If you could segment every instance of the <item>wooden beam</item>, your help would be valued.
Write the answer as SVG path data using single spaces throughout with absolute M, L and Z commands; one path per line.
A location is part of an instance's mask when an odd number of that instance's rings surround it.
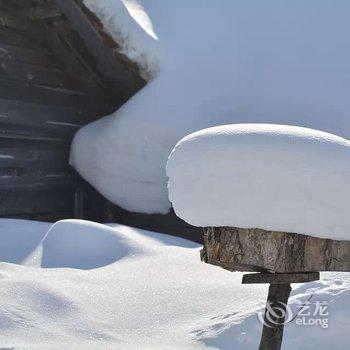
M 17 100 L 21 101 L 37 103 L 41 103 L 49 105 L 80 108 L 83 106 L 90 110 L 98 112 L 101 108 L 102 101 L 101 98 L 97 97 L 92 98 L 87 94 L 78 90 L 71 90 L 62 88 L 50 87 L 40 85 L 8 80 L 0 78 L 0 98 Z
M 0 25 L 3 26 L 22 30 L 26 30 L 28 28 L 29 24 L 30 21 L 20 13 L 17 12 L 19 11 L 9 11 L 5 9 L 1 8 L 1 4 L 0 7 Z
M 308 273 L 261 273 L 245 274 L 242 279 L 242 284 L 266 284 L 264 283 L 273 284 L 299 283 L 304 283 L 319 280 L 320 276 L 319 277 L 319 272 L 312 272 Z
M 4 192 L 0 190 L 0 217 L 9 217 L 13 215 L 21 216 L 26 215 L 30 215 L 35 216 L 35 213 L 49 213 L 70 212 L 73 216 L 73 209 L 74 189 L 70 188 L 61 188 L 49 189 L 45 190 L 37 189 L 30 189 L 26 192 L 23 188 L 16 192 Z
M 95 110 L 84 109 L 84 105 L 79 108 L 75 107 L 65 107 L 61 105 L 50 105 L 38 103 L 26 102 L 20 100 L 0 98 L 0 123 L 4 123 L 21 125 L 25 125 L 37 127 L 49 127 L 53 128 L 67 125 L 67 128 L 70 124 L 73 127 L 78 128 L 102 116 Z
M 84 41 L 85 44 L 98 63 L 98 69 L 105 80 L 109 82 L 124 100 L 133 95 L 142 86 L 140 83 L 140 78 L 136 77 L 133 72 L 127 70 L 125 65 L 118 61 L 114 53 L 112 48 L 106 46 L 99 32 L 94 28 L 89 19 L 75 0 L 57 0 L 58 4 L 65 15 Z
M 11 45 L 19 47 L 37 49 L 35 50 L 41 49 L 40 45 L 39 45 L 38 41 L 34 40 L 33 39 L 30 34 L 29 31 L 24 32 L 24 31 L 17 30 L 13 28 L 3 27 L 5 26 L 0 26 L 0 43 L 3 44 Z
M 28 48 L 11 45 L 0 43 L 0 58 L 4 60 L 12 60 L 16 62 L 21 62 L 38 65 L 44 67 L 63 68 L 62 63 L 58 61 L 56 56 L 51 53 L 49 53 L 42 48 L 40 50 L 38 49 Z
M 36 5 L 32 7 L 27 8 L 23 10 L 24 15 L 30 19 L 34 20 L 45 19 L 54 18 L 62 16 L 62 13 L 60 9 L 57 5 L 51 3 L 51 4 L 40 3 L 40 5 Z

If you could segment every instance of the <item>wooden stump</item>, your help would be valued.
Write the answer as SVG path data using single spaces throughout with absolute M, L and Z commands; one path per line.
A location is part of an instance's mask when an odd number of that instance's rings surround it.
M 204 246 L 201 252 L 201 258 L 204 262 L 218 266 L 231 271 L 255 271 L 259 273 L 244 275 L 241 283 L 269 283 L 270 285 L 264 317 L 264 323 L 259 350 L 281 350 L 286 309 L 291 289 L 290 283 L 301 283 L 319 280 L 319 271 L 350 271 L 350 242 L 317 238 L 305 235 L 292 233 L 268 231 L 260 229 L 246 229 L 231 227 L 209 227 L 204 229 Z M 274 309 L 281 313 L 271 312 Z
M 209 227 L 204 229 L 204 245 L 201 255 L 202 260 L 208 263 L 220 266 L 231 271 L 246 271 L 286 273 L 291 272 L 330 271 L 350 271 L 350 241 L 339 241 L 328 239 L 323 239 L 300 234 L 281 232 L 268 231 L 260 229 L 245 229 L 230 227 Z

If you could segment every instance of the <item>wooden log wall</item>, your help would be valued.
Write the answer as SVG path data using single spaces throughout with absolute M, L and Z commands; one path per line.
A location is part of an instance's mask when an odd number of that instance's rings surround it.
M 82 126 L 115 110 L 142 86 L 143 82 L 135 75 L 124 96 L 120 96 L 124 86 L 112 86 L 99 72 L 95 58 L 78 33 L 54 0 L 0 0 L 0 217 L 28 218 L 48 221 L 74 216 L 74 195 L 82 180 L 73 172 L 68 163 L 70 143 L 75 132 Z M 130 80 L 130 72 L 126 69 L 127 76 Z
M 146 84 L 140 76 L 137 67 L 118 51 L 118 45 L 104 32 L 103 27 L 96 17 L 84 7 L 82 0 L 0 0 L 0 218 L 20 218 L 53 221 L 64 218 L 76 217 L 101 222 L 117 222 L 132 226 L 176 235 L 200 242 L 202 241 L 202 230 L 185 223 L 172 212 L 166 215 L 151 215 L 128 212 L 111 203 L 98 193 L 78 175 L 73 170 L 68 163 L 70 144 L 73 136 L 80 127 L 115 110 Z

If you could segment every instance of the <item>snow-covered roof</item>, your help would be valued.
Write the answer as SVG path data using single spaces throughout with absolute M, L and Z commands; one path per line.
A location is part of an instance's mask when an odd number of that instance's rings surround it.
M 85 4 L 98 16 L 108 32 L 117 40 L 121 37 L 123 52 L 133 58 L 151 74 L 150 82 L 115 113 L 83 128 L 76 135 L 71 150 L 71 163 L 83 177 L 108 199 L 127 210 L 148 213 L 167 213 L 171 206 L 168 196 L 165 167 L 167 159 L 172 149 L 181 138 L 197 130 L 223 124 L 248 123 L 269 123 L 302 126 L 332 133 L 346 138 L 350 136 L 349 112 L 350 108 L 350 52 L 347 33 L 350 29 L 348 17 L 350 3 L 324 0 L 283 2 L 254 0 L 250 1 L 215 0 L 202 2 L 193 0 L 168 1 L 104 0 L 98 1 L 86 0 Z

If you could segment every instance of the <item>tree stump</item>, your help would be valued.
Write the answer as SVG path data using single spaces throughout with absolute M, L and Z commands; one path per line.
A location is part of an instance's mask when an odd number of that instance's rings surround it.
M 259 273 L 243 275 L 242 284 L 257 283 L 269 283 L 270 285 L 264 316 L 264 321 L 262 335 L 259 350 L 281 350 L 286 309 L 291 288 L 289 283 L 305 283 L 319 279 L 319 271 L 350 271 L 350 242 L 318 238 L 300 234 L 292 233 L 268 231 L 260 229 L 246 229 L 231 227 L 209 227 L 204 229 L 204 246 L 201 252 L 201 258 L 204 262 L 218 266 L 231 271 L 254 271 Z
M 278 272 L 278 273 L 299 272 L 322 271 L 350 271 L 350 241 L 339 241 L 328 239 L 323 239 L 300 234 L 281 232 L 268 231 L 260 229 L 246 229 L 230 227 L 209 227 L 204 229 L 204 246 L 201 252 L 202 260 L 210 264 L 221 266 L 222 268 L 235 271 Z

